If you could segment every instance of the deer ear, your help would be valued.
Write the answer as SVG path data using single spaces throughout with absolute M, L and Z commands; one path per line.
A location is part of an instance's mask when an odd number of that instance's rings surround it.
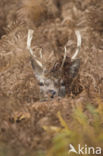
M 70 69 L 69 73 L 71 78 L 74 78 L 77 74 L 79 72 L 80 64 L 80 59 L 77 59 L 73 61 L 70 67 Z

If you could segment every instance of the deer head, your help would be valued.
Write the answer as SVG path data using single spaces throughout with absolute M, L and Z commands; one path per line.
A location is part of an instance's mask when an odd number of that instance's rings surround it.
M 28 30 L 27 47 L 29 51 L 31 56 L 30 58 L 32 67 L 36 78 L 40 87 L 40 99 L 43 100 L 50 98 L 54 98 L 55 96 L 59 96 L 64 97 L 65 95 L 66 90 L 65 89 L 65 85 L 63 80 L 57 77 L 50 76 L 48 78 L 46 75 L 47 71 L 48 72 L 45 66 L 45 65 L 42 64 L 42 60 L 43 58 L 42 54 L 42 50 L 40 50 L 40 56 L 39 60 L 35 54 L 33 54 L 33 51 L 31 47 L 31 43 L 33 35 L 34 30 Z M 80 50 L 81 42 L 81 36 L 79 31 L 75 31 L 75 32 L 77 39 L 77 47 L 76 51 L 72 57 L 71 60 L 72 60 L 70 68 L 69 72 L 70 70 L 71 77 L 75 77 L 75 75 L 78 70 L 80 63 L 80 61 L 76 59 L 77 56 Z M 62 70 L 66 59 L 67 54 L 67 50 L 65 45 L 64 50 L 64 55 L 61 65 L 60 69 Z

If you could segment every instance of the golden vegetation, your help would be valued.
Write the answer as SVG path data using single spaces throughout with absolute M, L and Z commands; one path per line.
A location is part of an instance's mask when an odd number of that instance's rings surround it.
M 71 144 L 75 146 L 77 149 L 77 145 L 80 144 L 81 144 L 81 146 L 87 145 L 89 147 L 101 147 L 102 150 L 103 148 L 103 126 L 102 128 L 103 120 L 103 102 L 101 99 L 97 99 L 98 103 L 98 108 L 96 108 L 92 105 L 91 104 L 87 104 L 86 110 L 86 114 L 83 110 L 82 105 L 80 105 L 76 108 L 73 110 L 72 117 L 71 121 L 65 122 L 60 113 L 60 112 L 57 113 L 61 126 L 62 127 L 44 127 L 45 130 L 49 133 L 54 133 L 55 135 L 53 139 L 53 143 L 51 148 L 50 149 L 47 154 L 47 156 L 73 156 L 77 154 L 73 153 L 69 153 L 69 145 Z M 85 154 L 85 156 L 90 156 L 87 154 Z

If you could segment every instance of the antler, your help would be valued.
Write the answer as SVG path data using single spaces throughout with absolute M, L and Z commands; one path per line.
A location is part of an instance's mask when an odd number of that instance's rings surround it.
M 76 58 L 80 51 L 81 45 L 82 40 L 81 42 L 81 36 L 80 31 L 76 30 L 75 32 L 77 39 L 77 47 L 76 51 L 72 57 L 71 59 L 74 60 Z
M 27 47 L 31 55 L 33 56 L 33 52 L 31 47 L 31 43 L 33 36 L 34 31 L 31 29 L 29 29 L 28 32 L 27 43 Z
M 75 52 L 71 59 L 72 60 L 74 60 L 76 58 L 80 51 L 81 45 L 82 40 L 81 37 L 80 31 L 76 30 L 75 33 L 75 34 L 77 38 L 77 47 Z M 65 45 L 64 50 L 64 57 L 62 63 L 61 68 L 61 70 L 65 62 L 67 54 L 67 49 Z M 68 43 L 67 41 L 67 43 L 66 46 Z
M 31 29 L 28 30 L 27 45 L 27 49 L 29 50 L 31 57 L 31 63 L 34 70 L 35 75 L 38 80 L 41 81 L 41 80 L 44 76 L 44 68 L 42 63 L 38 60 L 36 56 L 33 52 L 32 48 L 31 47 L 31 43 L 33 36 L 34 31 Z M 42 60 L 42 49 L 40 49 L 40 57 Z
M 37 59 L 35 55 L 34 56 L 33 51 L 31 47 L 31 43 L 33 36 L 34 31 L 31 29 L 28 30 L 27 44 L 27 48 L 29 51 L 31 55 L 34 59 L 36 64 L 41 68 L 43 69 L 43 67 L 42 63 L 38 60 Z M 40 53 L 41 55 L 41 50 Z
M 64 52 L 64 56 L 61 66 L 61 70 L 63 67 L 66 59 L 67 53 L 67 49 L 65 45 L 64 50 L 65 50 Z

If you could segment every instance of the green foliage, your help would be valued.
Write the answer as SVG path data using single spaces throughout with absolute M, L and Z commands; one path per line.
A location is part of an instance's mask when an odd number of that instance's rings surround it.
M 99 146 L 100 147 L 103 149 L 103 104 L 99 99 L 98 104 L 98 108 L 96 108 L 92 105 L 91 104 L 87 105 L 86 111 L 83 110 L 82 105 L 78 106 L 73 112 L 71 117 L 72 117 L 68 124 L 66 121 L 65 123 L 65 121 L 61 115 L 61 114 L 59 111 L 57 114 L 61 126 L 60 127 L 56 127 L 52 129 L 52 127 L 45 127 L 45 129 L 46 131 L 47 129 L 48 133 L 52 130 L 55 135 L 55 136 L 53 139 L 52 147 L 48 150 L 47 156 L 74 156 L 78 154 L 70 153 L 69 152 L 69 144 L 72 144 L 75 148 L 76 149 L 78 144 L 80 144 L 83 146 L 87 145 L 89 147 L 94 147 L 94 148 Z M 85 156 L 89 156 L 90 155 L 84 154 Z

